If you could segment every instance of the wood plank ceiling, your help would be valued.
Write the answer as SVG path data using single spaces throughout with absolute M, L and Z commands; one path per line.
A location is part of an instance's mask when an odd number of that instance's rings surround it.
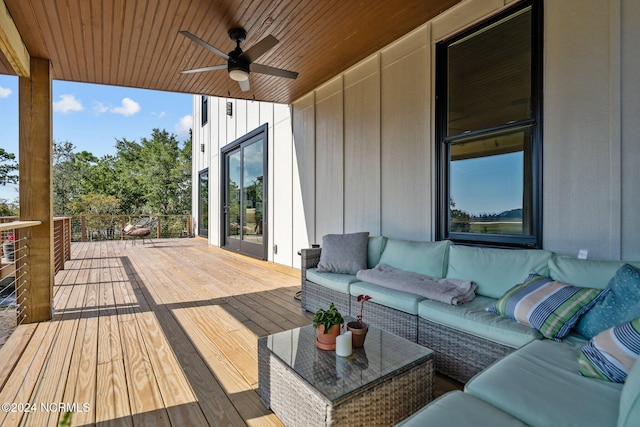
M 31 56 L 52 59 L 52 78 L 59 80 L 133 87 L 167 91 L 290 103 L 388 44 L 404 35 L 461 0 L 279 0 L 247 0 L 4 0 Z M 232 27 L 243 27 L 249 34 L 242 46 L 245 50 L 270 33 L 281 42 L 259 58 L 258 63 L 299 72 L 297 81 L 251 73 L 251 92 L 241 92 L 237 84 L 229 78 L 225 70 L 181 75 L 181 70 L 226 63 L 222 59 L 179 34 L 179 30 L 187 30 L 226 53 L 233 50 L 236 44 L 229 39 L 227 32 Z M 6 60 L 0 53 L 0 74 L 15 74 Z

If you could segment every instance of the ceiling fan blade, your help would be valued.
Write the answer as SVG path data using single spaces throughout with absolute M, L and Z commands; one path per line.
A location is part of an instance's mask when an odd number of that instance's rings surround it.
M 271 35 L 268 35 L 248 49 L 240 56 L 246 58 L 249 63 L 254 61 L 269 50 L 279 43 L 278 39 Z
M 226 69 L 229 67 L 225 64 L 221 64 L 221 65 L 210 66 L 193 69 L 185 70 L 181 71 L 182 74 L 185 74 L 202 72 L 214 70 L 221 70 Z
M 275 76 L 279 77 L 283 77 L 292 79 L 296 79 L 299 73 L 291 71 L 277 68 L 255 63 L 250 63 L 250 70 L 253 72 Z
M 238 82 L 239 85 L 241 90 L 244 92 L 246 92 L 250 90 L 250 83 L 248 79 L 247 80 L 239 81 Z
M 203 47 L 224 59 L 229 61 L 229 56 L 225 53 L 207 43 L 201 39 L 187 31 L 181 30 L 179 33 L 197 43 Z

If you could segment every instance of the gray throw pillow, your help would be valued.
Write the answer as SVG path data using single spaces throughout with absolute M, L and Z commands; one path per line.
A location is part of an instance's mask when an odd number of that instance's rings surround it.
M 330 234 L 323 236 L 321 256 L 317 268 L 317 272 L 327 272 L 351 274 L 355 274 L 359 271 L 367 268 L 367 252 L 369 232 L 357 232 L 359 233 L 341 234 Z

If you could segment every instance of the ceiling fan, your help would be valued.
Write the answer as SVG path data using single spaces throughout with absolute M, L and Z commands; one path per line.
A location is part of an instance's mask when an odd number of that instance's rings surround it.
M 273 35 L 268 35 L 250 48 L 245 51 L 241 49 L 240 45 L 246 38 L 247 33 L 244 29 L 238 28 L 234 28 L 228 31 L 229 36 L 237 45 L 235 49 L 227 54 L 216 48 L 194 35 L 187 31 L 180 31 L 179 33 L 188 38 L 227 61 L 227 64 L 216 65 L 182 71 L 182 73 L 194 73 L 215 70 L 227 69 L 230 78 L 238 82 L 241 90 L 246 91 L 250 91 L 249 74 L 252 72 L 293 79 L 297 79 L 298 73 L 252 62 L 275 46 L 279 41 Z

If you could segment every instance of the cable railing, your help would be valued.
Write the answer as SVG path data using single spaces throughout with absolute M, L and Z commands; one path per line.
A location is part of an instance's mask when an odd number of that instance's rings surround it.
M 22 234 L 20 230 L 41 225 L 41 221 L 18 221 L 14 219 L 8 222 L 5 216 L 0 223 L 0 236 L 2 236 L 2 255 L 0 259 L 0 307 L 5 310 L 15 310 L 16 316 L 16 324 L 19 325 L 24 322 L 27 317 L 27 289 L 29 285 L 27 268 L 30 260 L 30 241 L 27 233 Z
M 151 220 L 155 223 L 154 228 L 150 235 L 151 238 L 166 238 L 189 237 L 193 237 L 193 231 L 192 218 L 190 214 L 183 214 L 181 215 L 89 215 L 74 216 L 70 217 L 71 241 L 76 242 L 105 241 L 103 240 L 123 240 L 127 237 L 123 231 L 128 224 L 132 224 L 145 223 Z

